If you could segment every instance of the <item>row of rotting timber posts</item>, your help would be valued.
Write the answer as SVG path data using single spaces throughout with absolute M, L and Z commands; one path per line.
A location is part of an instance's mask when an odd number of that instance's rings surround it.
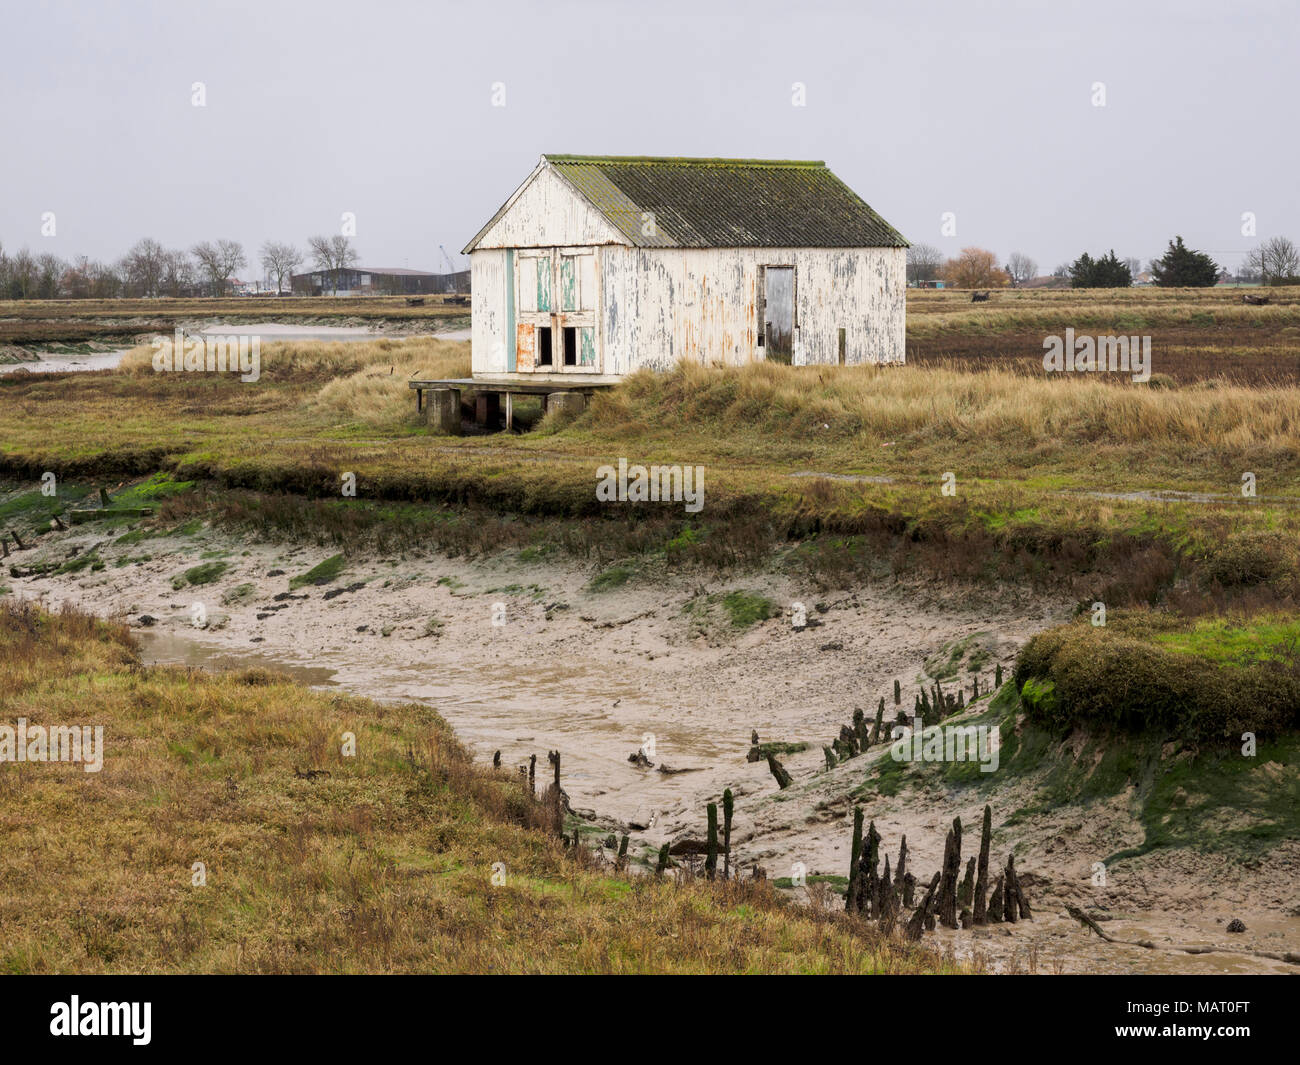
M 955 818 L 946 838 L 942 870 L 934 873 L 918 904 L 915 899 L 918 880 L 907 868 L 907 840 L 902 838 L 897 864 L 891 873 L 889 857 L 885 857 L 883 874 L 878 872 L 881 839 L 872 820 L 864 841 L 862 808 L 855 808 L 850 870 L 846 902 L 847 911 L 878 922 L 883 932 L 892 931 L 907 909 L 912 911 L 905 924 L 906 938 L 915 941 L 938 924 L 953 929 L 1033 918 L 1015 869 L 1014 854 L 1009 854 L 1004 872 L 995 879 L 990 897 L 988 874 L 991 831 L 991 808 L 985 805 L 979 855 L 968 859 L 964 877 L 960 881 L 962 828 L 960 818 Z
M 865 751 L 872 745 L 880 742 L 883 733 L 889 738 L 884 722 L 886 708 L 884 696 L 879 701 L 874 721 L 869 725 L 862 710 L 855 709 L 852 725 L 843 725 L 837 738 L 823 749 L 827 769 L 833 769 L 837 765 Z M 917 723 L 924 729 L 966 709 L 964 690 L 959 688 L 955 694 L 943 690 L 937 681 L 931 689 L 922 691 L 915 696 L 913 713 L 911 717 L 901 710 L 896 711 L 893 728 L 904 727 Z M 1002 686 L 1002 667 L 999 663 L 996 668 L 993 688 L 984 690 L 986 695 Z M 981 695 L 979 679 L 977 675 L 972 680 L 972 702 Z M 896 679 L 894 685 L 894 702 L 897 707 L 901 702 L 901 685 Z M 777 767 L 771 767 L 774 775 L 780 781 Z

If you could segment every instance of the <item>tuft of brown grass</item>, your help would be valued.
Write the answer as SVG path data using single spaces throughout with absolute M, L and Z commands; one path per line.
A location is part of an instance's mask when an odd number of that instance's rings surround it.
M 61 763 L 0 763 L 0 973 L 192 972 L 323 973 L 350 972 L 951 972 L 955 967 L 925 950 L 882 937 L 841 913 L 803 910 L 783 900 L 764 882 L 680 881 L 616 872 L 585 851 L 565 849 L 545 827 L 551 815 L 514 771 L 475 765 L 438 714 L 423 704 L 393 705 L 307 689 L 264 669 L 212 675 L 183 667 L 145 668 L 126 628 L 68 612 L 53 614 L 7 603 L 0 610 L 0 723 L 104 725 L 104 763 L 99 774 Z M 355 736 L 355 757 L 343 753 L 347 733 Z

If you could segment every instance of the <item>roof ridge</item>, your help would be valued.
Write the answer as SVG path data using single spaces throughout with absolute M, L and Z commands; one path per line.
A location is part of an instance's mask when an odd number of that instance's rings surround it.
M 629 164 L 679 165 L 686 166 L 740 166 L 752 168 L 768 167 L 773 168 L 826 168 L 826 162 L 819 160 L 791 160 L 711 157 L 627 156 L 575 155 L 571 154 L 544 154 L 543 158 L 550 162 L 599 164 L 608 163 L 624 165 Z

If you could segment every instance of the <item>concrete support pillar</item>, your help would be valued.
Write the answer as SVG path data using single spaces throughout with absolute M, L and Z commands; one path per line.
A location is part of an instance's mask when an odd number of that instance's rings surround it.
M 500 394 L 495 392 L 479 392 L 476 396 L 476 423 L 481 426 L 495 426 L 500 414 Z
M 424 407 L 425 422 L 433 431 L 451 435 L 459 435 L 461 431 L 461 413 L 460 390 L 449 388 L 427 389 Z
M 547 411 L 556 413 L 558 417 L 575 417 L 584 411 L 586 404 L 586 396 L 580 392 L 554 392 L 547 395 Z

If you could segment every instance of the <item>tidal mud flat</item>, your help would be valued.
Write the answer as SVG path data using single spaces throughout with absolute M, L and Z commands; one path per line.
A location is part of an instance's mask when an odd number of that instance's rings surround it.
M 1073 605 L 1011 587 L 958 594 L 945 585 L 882 583 L 856 588 L 815 590 L 778 573 L 633 579 L 605 589 L 577 562 L 501 555 L 470 561 L 439 556 L 332 555 L 329 548 L 257 541 L 214 527 L 128 541 L 83 526 L 49 534 L 22 559 L 81 557 L 94 547 L 102 567 L 8 579 L 10 594 L 126 619 L 140 635 L 147 661 L 221 668 L 275 665 L 305 681 L 393 701 L 419 700 L 435 706 L 479 759 L 519 765 L 558 749 L 571 806 L 591 828 L 590 843 L 627 831 L 633 856 L 648 857 L 663 843 L 704 836 L 705 805 L 730 787 L 736 797 L 732 854 L 746 873 L 757 866 L 780 883 L 802 869 L 809 883 L 790 889 L 813 905 L 844 905 L 834 886 L 848 872 L 853 807 L 860 804 L 882 837 L 881 854 L 895 854 L 906 834 L 910 865 L 924 881 L 942 862 L 945 830 L 958 815 L 966 829 L 965 865 L 985 803 L 993 808 L 993 865 L 1001 866 L 1012 849 L 1034 907 L 1034 921 L 934 933 L 934 941 L 991 969 L 1048 972 L 1293 972 L 1296 966 L 1238 951 L 1300 951 L 1300 845 L 1291 840 L 1247 862 L 1178 848 L 1158 850 L 1111 865 L 1104 887 L 1094 883 L 1096 861 L 1142 841 L 1143 830 L 1128 796 L 1041 809 L 1035 778 L 991 773 L 988 786 L 954 788 L 927 782 L 880 787 L 892 757 L 885 742 L 828 770 L 823 753 L 858 707 L 872 717 L 882 697 L 892 720 L 896 680 L 904 710 L 956 654 L 968 697 L 972 675 L 986 692 L 999 665 L 1007 673 L 1024 639 L 1068 617 Z M 780 759 L 794 783 L 779 790 L 764 760 L 748 761 L 754 731 L 762 742 L 785 745 Z M 1115 939 L 1150 941 L 1152 948 L 1104 943 L 1068 915 L 1067 905 L 1087 909 Z M 641 747 L 651 751 L 648 768 L 628 760 Z M 1187 945 L 1216 948 L 1216 953 L 1187 954 Z M 1233 918 L 1247 926 L 1241 935 L 1226 932 Z

